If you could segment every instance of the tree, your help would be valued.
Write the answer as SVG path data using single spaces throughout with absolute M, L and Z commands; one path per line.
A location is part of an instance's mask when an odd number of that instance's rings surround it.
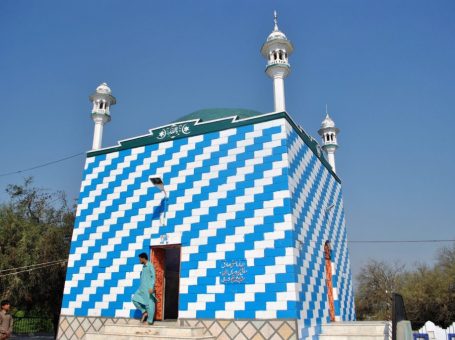
M 22 185 L 9 185 L 6 190 L 10 197 L 9 202 L 0 205 L 0 269 L 18 268 L 40 263 L 47 263 L 60 260 L 66 260 L 68 256 L 72 231 L 75 217 L 74 206 L 69 206 L 63 192 L 50 192 L 34 187 L 32 178 L 27 178 Z M 0 276 L 1 298 L 9 298 L 17 308 L 28 312 L 52 318 L 55 329 L 57 329 L 66 270 L 66 262 L 61 262 L 45 268 L 6 276 Z
M 444 328 L 449 326 L 455 319 L 455 244 L 450 248 L 442 248 L 438 253 L 436 262 L 433 266 L 419 265 L 413 271 L 405 271 L 403 267 L 390 265 L 382 262 L 371 260 L 361 269 L 357 277 L 358 285 L 356 293 L 356 303 L 357 319 L 362 320 L 388 320 L 391 316 L 390 302 L 392 292 L 402 293 L 408 318 L 412 323 L 414 329 L 420 328 L 426 321 L 431 321 Z
M 399 290 L 401 286 L 401 276 L 403 272 L 403 266 L 396 265 L 390 265 L 382 262 L 371 260 L 363 267 L 357 277 L 358 287 L 355 295 L 356 301 L 356 312 L 358 320 L 389 320 L 391 313 L 391 293 Z
M 415 324 L 417 328 L 429 320 L 442 327 L 447 328 L 455 319 L 455 291 L 454 287 L 455 279 L 455 245 L 451 248 L 444 248 L 439 250 L 436 262 L 434 266 L 430 267 L 423 265 L 418 266 L 417 269 L 407 274 L 404 279 L 403 292 L 403 296 L 405 300 L 407 313 L 410 320 Z

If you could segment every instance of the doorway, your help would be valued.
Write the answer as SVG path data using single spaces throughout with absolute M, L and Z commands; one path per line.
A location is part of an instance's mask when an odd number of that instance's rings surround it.
M 168 245 L 166 246 L 155 246 L 151 247 L 151 256 L 152 262 L 155 268 L 156 275 L 155 292 L 157 299 L 155 319 L 158 320 L 174 320 L 178 318 L 179 281 L 180 277 L 180 263 L 181 245 Z
M 333 291 L 332 268 L 332 258 L 330 242 L 326 241 L 324 245 L 324 256 L 325 260 L 326 278 L 327 292 L 328 296 L 329 310 L 330 321 L 333 322 L 335 321 L 335 317 L 334 298 Z

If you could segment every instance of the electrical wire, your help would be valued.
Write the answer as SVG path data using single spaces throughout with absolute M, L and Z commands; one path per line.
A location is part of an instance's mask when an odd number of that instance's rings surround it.
M 0 273 L 11 271 L 19 270 L 23 269 L 32 268 L 38 266 L 53 264 L 62 263 L 60 262 L 65 262 L 68 260 L 54 260 L 56 261 L 51 261 L 43 263 L 36 264 L 13 268 L 0 270 Z
M 31 269 L 27 269 L 15 272 L 8 273 L 6 274 L 0 275 L 0 278 L 8 276 L 15 275 L 26 272 L 30 272 L 39 269 L 43 269 L 45 268 L 54 266 L 59 264 L 61 263 L 55 263 L 53 264 L 49 264 L 44 266 L 32 268 Z M 65 262 L 67 261 L 62 261 L 62 263 Z
M 12 272 L 5 274 L 0 274 L 0 278 L 9 276 L 13 275 L 17 275 L 22 273 L 29 272 L 40 269 L 43 269 L 57 265 L 59 265 L 66 262 L 66 260 L 58 263 L 46 264 L 48 265 L 33 267 L 35 268 L 30 268 L 14 272 Z
M 84 152 L 81 152 L 76 154 L 52 161 L 41 164 L 28 168 L 20 170 L 0 174 L 0 177 L 3 177 L 18 174 L 29 171 L 44 167 L 51 165 L 68 160 L 79 156 L 84 154 Z
M 25 266 L 7 269 L 0 270 L 0 278 L 12 275 L 16 275 L 21 273 L 28 272 L 39 269 L 43 269 L 67 262 L 67 260 L 54 260 L 56 261 L 51 261 L 43 263 L 36 264 Z M 430 243 L 451 242 L 455 242 L 455 239 L 448 239 L 444 240 L 440 239 L 435 239 L 433 240 L 357 240 L 347 241 L 350 243 Z M 10 273 L 2 274 L 6 272 Z

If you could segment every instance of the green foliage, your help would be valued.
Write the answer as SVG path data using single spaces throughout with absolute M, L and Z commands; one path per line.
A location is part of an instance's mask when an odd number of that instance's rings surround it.
M 9 269 L 60 260 L 67 260 L 74 220 L 74 206 L 69 206 L 64 194 L 60 192 L 50 192 L 34 187 L 32 179 L 28 178 L 20 185 L 8 185 L 7 192 L 10 197 L 9 202 L 0 205 L 0 270 Z M 66 270 L 66 262 L 48 267 L 7 276 L 0 272 L 0 297 L 9 299 L 15 309 L 25 310 L 27 315 L 34 315 L 58 319 Z
M 52 319 L 41 318 L 37 317 L 33 318 L 22 317 L 20 318 L 14 318 L 13 329 L 14 334 L 26 334 L 47 333 L 51 333 L 53 329 Z
M 420 266 L 414 271 L 406 274 L 402 290 L 406 305 L 408 317 L 420 324 L 427 320 L 433 321 L 434 323 L 443 327 L 448 327 L 455 319 L 455 291 L 454 287 L 455 279 L 455 245 L 451 248 L 444 248 L 440 250 L 436 264 L 431 268 L 424 266 Z
M 15 317 L 17 318 L 21 318 L 25 317 L 25 311 L 21 310 L 17 310 L 14 314 Z
M 455 319 L 455 244 L 450 248 L 444 248 L 439 251 L 436 262 L 433 266 L 421 265 L 411 271 L 405 271 L 403 267 L 394 266 L 381 262 L 371 261 L 364 266 L 357 277 L 358 285 L 356 296 L 356 312 L 358 320 L 387 320 L 391 318 L 391 292 L 397 292 L 403 295 L 408 318 L 413 324 L 413 328 L 419 328 L 425 321 L 431 321 L 442 327 L 448 327 Z

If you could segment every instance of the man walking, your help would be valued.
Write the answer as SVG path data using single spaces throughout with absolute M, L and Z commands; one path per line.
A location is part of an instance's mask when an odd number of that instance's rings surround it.
M 13 321 L 12 316 L 8 313 L 10 309 L 10 302 L 7 300 L 3 300 L 2 302 L 1 300 L 0 321 L 0 340 L 4 340 L 9 339 L 12 333 L 13 327 Z
M 133 302 L 134 306 L 142 312 L 141 322 L 146 322 L 152 326 L 155 312 L 155 306 L 156 298 L 154 294 L 155 278 L 155 270 L 152 264 L 148 261 L 148 257 L 146 253 L 141 253 L 139 256 L 139 261 L 143 266 L 140 279 L 140 287 L 136 292 L 133 297 Z

